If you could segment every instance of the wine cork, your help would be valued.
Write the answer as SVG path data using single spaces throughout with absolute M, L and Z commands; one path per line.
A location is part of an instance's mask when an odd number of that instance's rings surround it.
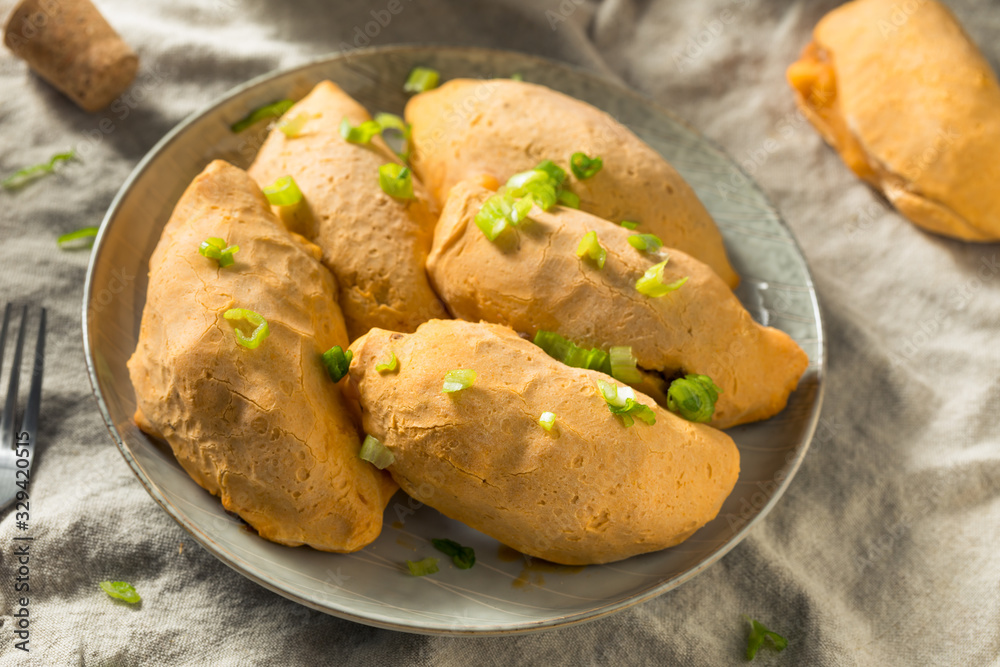
M 26 62 L 39 75 L 53 85 L 86 111 L 97 111 L 107 106 L 132 83 L 138 67 L 138 57 L 113 29 L 89 0 L 22 0 L 14 9 L 4 28 L 4 41 L 7 47 Z

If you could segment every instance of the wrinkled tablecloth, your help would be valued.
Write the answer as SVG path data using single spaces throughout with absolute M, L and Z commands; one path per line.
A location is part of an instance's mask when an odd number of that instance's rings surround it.
M 963 244 L 930 235 L 912 226 L 852 175 L 796 111 L 783 72 L 809 39 L 811 28 L 837 0 L 565 0 L 485 2 L 402 0 L 406 19 L 393 21 L 369 41 L 373 45 L 409 42 L 481 45 L 533 52 L 618 77 L 673 111 L 722 146 L 761 184 L 796 234 L 814 273 L 829 335 L 827 387 L 820 432 L 785 497 L 734 551 L 689 583 L 646 603 L 594 623 L 530 635 L 478 638 L 427 637 L 375 629 L 314 612 L 270 592 L 226 567 L 191 539 L 145 492 L 112 443 L 98 412 L 86 374 L 80 334 L 81 298 L 88 253 L 59 251 L 54 239 L 66 231 L 99 223 L 117 190 L 144 153 L 176 123 L 240 82 L 354 44 L 358 31 L 386 3 L 241 0 L 97 0 L 98 7 L 141 56 L 141 73 L 125 108 L 87 115 L 33 75 L 5 49 L 0 55 L 0 174 L 41 161 L 71 146 L 86 147 L 86 157 L 18 192 L 0 192 L 0 299 L 48 306 L 51 329 L 40 440 L 32 484 L 31 652 L 13 648 L 14 517 L 8 510 L 0 523 L 0 665 L 310 665 L 633 664 L 723 665 L 744 663 L 748 614 L 789 638 L 784 654 L 763 649 L 756 662 L 771 665 L 996 665 L 1000 648 L 1000 459 L 996 420 L 1000 409 L 1000 246 Z M 982 0 L 952 0 L 950 4 L 996 68 L 1000 59 L 1000 5 Z M 111 577 L 133 582 L 146 598 L 140 610 L 109 602 L 95 583 Z

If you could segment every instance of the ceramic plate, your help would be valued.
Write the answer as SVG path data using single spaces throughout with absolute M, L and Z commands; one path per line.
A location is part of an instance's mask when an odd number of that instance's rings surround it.
M 153 498 L 201 544 L 230 567 L 283 596 L 330 614 L 376 626 L 420 633 L 469 634 L 525 632 L 595 619 L 656 596 L 691 579 L 731 550 L 778 501 L 801 462 L 816 426 L 821 402 L 825 350 L 819 309 L 809 270 L 793 236 L 761 191 L 729 158 L 699 134 L 639 95 L 590 73 L 523 54 L 463 48 L 393 47 L 341 54 L 251 81 L 180 124 L 151 150 L 122 187 L 105 218 L 93 252 L 85 289 L 83 331 L 90 376 L 101 412 L 123 456 Z M 389 503 L 380 539 L 357 554 L 343 555 L 280 546 L 263 540 L 222 509 L 220 502 L 193 482 L 165 448 L 144 436 L 132 422 L 136 402 L 125 364 L 136 346 L 145 294 L 148 260 L 176 201 L 190 181 L 211 159 L 222 158 L 247 167 L 263 137 L 263 131 L 232 135 L 228 126 L 254 108 L 279 99 L 302 97 L 320 80 L 332 79 L 371 111 L 402 113 L 406 98 L 401 85 L 414 65 L 433 66 L 446 79 L 457 77 L 507 77 L 516 73 L 604 109 L 661 153 L 692 185 L 721 228 L 732 262 L 744 279 L 738 295 L 757 320 L 788 332 L 809 354 L 811 365 L 784 412 L 769 421 L 729 430 L 740 450 L 742 471 L 737 484 L 717 518 L 677 547 L 602 566 L 562 567 L 522 557 L 489 538 L 399 494 Z M 448 537 L 475 548 L 478 564 L 468 572 L 445 566 L 436 576 L 416 578 L 405 573 L 405 561 L 437 554 L 428 543 L 432 537 Z

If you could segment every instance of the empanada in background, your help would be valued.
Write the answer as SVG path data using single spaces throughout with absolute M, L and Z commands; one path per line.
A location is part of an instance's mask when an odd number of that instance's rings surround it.
M 292 212 L 280 211 L 288 227 L 315 242 L 323 250 L 323 260 L 339 283 L 339 301 L 351 340 L 373 327 L 412 332 L 422 321 L 449 316 L 428 283 L 424 265 L 429 249 L 437 210 L 421 184 L 413 178 L 414 199 L 395 199 L 380 189 L 378 168 L 383 164 L 400 161 L 377 135 L 367 144 L 350 143 L 340 135 L 340 122 L 346 117 L 353 127 L 372 119 L 366 110 L 332 82 L 324 81 L 283 115 L 286 120 L 303 114 L 308 118 L 298 136 L 288 137 L 278 128 L 271 131 L 248 172 L 264 188 L 282 176 L 291 175 L 305 198 Z
M 138 404 L 137 423 L 154 435 L 165 438 L 182 467 L 206 490 L 221 497 L 224 508 L 238 514 L 268 540 L 291 546 L 306 544 L 325 551 L 354 552 L 374 540 L 381 530 L 383 510 L 396 487 L 389 476 L 358 458 L 361 439 L 343 396 L 322 365 L 321 354 L 334 345 L 348 346 L 342 314 L 334 299 L 336 284 L 330 272 L 319 262 L 320 249 L 283 229 L 260 189 L 244 171 L 217 160 L 196 177 L 180 199 L 151 258 L 148 289 L 137 348 L 128 365 Z M 234 326 L 223 314 L 234 308 L 250 309 L 265 318 L 270 334 L 255 350 L 238 345 Z M 240 248 L 227 268 L 199 253 L 199 244 L 213 236 Z M 235 326 L 253 329 L 245 321 Z
M 740 279 L 729 263 L 719 229 L 692 189 L 658 153 L 606 113 L 586 103 L 540 85 L 504 79 L 490 80 L 456 79 L 412 98 L 406 106 L 406 119 L 412 124 L 413 168 L 442 207 L 451 188 L 461 181 L 486 176 L 501 185 L 516 173 L 531 169 L 544 160 L 551 160 L 569 173 L 570 155 L 577 152 L 603 159 L 603 167 L 592 178 L 567 180 L 568 190 L 580 197 L 580 208 L 612 222 L 638 221 L 640 231 L 657 235 L 668 245 L 681 250 L 709 265 L 732 288 Z
M 584 347 L 630 346 L 640 369 L 648 371 L 639 388 L 666 404 L 665 392 L 671 378 L 689 373 L 708 375 L 721 388 L 711 425 L 722 428 L 771 417 L 782 410 L 808 364 L 808 357 L 785 332 L 757 324 L 724 282 L 707 265 L 679 251 L 665 247 L 655 252 L 641 252 L 628 243 L 633 232 L 584 212 L 559 205 L 546 212 L 536 207 L 531 210 L 530 219 L 491 242 L 476 225 L 474 218 L 492 192 L 470 181 L 453 187 L 435 232 L 428 268 L 434 286 L 455 317 L 471 321 L 483 320 L 506 325 L 532 337 L 539 330 L 552 331 Z M 675 291 L 656 298 L 637 292 L 636 282 L 646 271 L 666 258 L 662 281 L 668 284 L 686 277 L 688 281 Z M 576 255 L 581 239 L 592 230 L 608 255 L 602 269 Z
M 883 192 L 902 214 L 929 231 L 970 241 L 1000 240 L 1000 86 L 994 72 L 948 8 L 933 0 L 905 3 L 894 0 L 856 0 L 831 11 L 815 28 L 813 39 L 787 73 L 802 112 L 856 174 Z
M 739 476 L 739 452 L 728 435 L 705 425 L 688 422 L 659 407 L 648 397 L 636 392 L 636 398 L 655 412 L 655 425 L 637 421 L 628 428 L 610 410 L 597 385 L 599 379 L 623 386 L 601 373 L 562 365 L 508 328 L 496 325 L 449 320 L 424 323 L 412 335 L 374 329 L 351 345 L 355 353 L 350 369 L 351 388 L 360 396 L 365 430 L 392 452 L 396 460 L 387 469 L 411 496 L 523 553 L 559 563 L 574 565 L 609 562 L 677 545 L 716 516 Z M 473 385 L 456 393 L 442 393 L 444 377 L 450 369 L 472 369 L 477 374 Z M 381 374 L 375 368 L 393 353 L 398 361 L 398 370 Z M 547 432 L 537 421 L 545 411 L 556 414 L 553 430 Z

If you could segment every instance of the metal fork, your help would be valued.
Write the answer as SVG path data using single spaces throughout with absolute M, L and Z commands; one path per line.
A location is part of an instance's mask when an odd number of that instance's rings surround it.
M 26 499 L 38 427 L 44 358 L 47 311 L 42 308 L 32 367 L 30 391 L 19 432 L 14 429 L 25 335 L 29 312 L 27 305 L 23 309 L 13 358 L 12 369 L 3 411 L 0 415 L 0 510 L 9 506 L 22 491 L 21 499 Z M 12 306 L 9 302 L 5 307 L 2 328 L 0 332 L 0 374 L 1 378 L 5 345 L 11 322 Z

